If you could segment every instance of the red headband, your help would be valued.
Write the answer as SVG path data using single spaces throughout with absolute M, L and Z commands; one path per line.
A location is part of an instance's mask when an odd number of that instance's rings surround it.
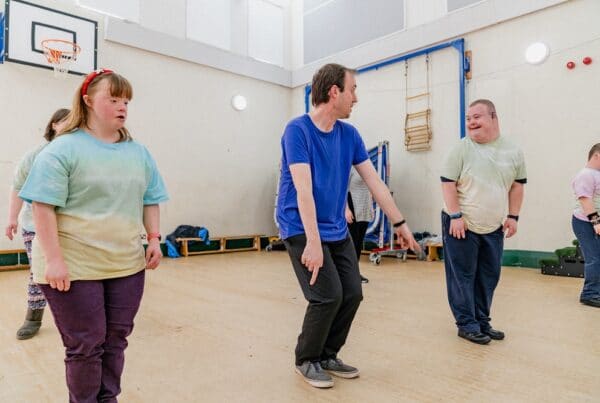
M 81 95 L 83 96 L 87 94 L 88 87 L 91 82 L 98 76 L 102 75 L 103 74 L 112 74 L 113 72 L 114 71 L 109 69 L 103 68 L 96 70 L 88 74 L 85 79 L 81 88 Z

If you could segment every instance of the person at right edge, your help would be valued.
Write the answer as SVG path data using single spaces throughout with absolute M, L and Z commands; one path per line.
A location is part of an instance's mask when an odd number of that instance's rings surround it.
M 478 344 L 486 344 L 492 340 L 502 340 L 505 336 L 504 332 L 491 328 L 490 310 L 494 292 L 500 277 L 504 239 L 513 236 L 517 231 L 517 224 L 524 194 L 524 185 L 527 181 L 523 154 L 519 148 L 500 135 L 498 117 L 494 104 L 485 98 L 471 102 L 467 115 L 468 136 L 463 139 L 447 155 L 441 178 L 445 208 L 442 212 L 442 227 L 445 269 L 449 304 L 458 328 L 458 336 Z
M 350 174 L 347 205 L 345 209 L 345 215 L 349 230 L 353 243 L 359 264 L 365 236 L 370 222 L 374 219 L 373 204 L 372 197 L 367 186 L 353 167 Z M 362 284 L 370 282 L 366 277 L 360 274 Z
M 572 186 L 577 201 L 572 219 L 572 228 L 579 242 L 584 259 L 584 283 L 580 298 L 580 302 L 585 305 L 600 308 L 600 217 L 599 213 L 600 209 L 600 142 L 591 148 L 588 154 L 588 161 L 585 167 L 573 179 Z
M 338 64 L 326 64 L 315 73 L 312 83 L 312 111 L 290 121 L 286 127 L 281 141 L 282 149 L 281 177 L 277 205 L 277 221 L 295 273 L 308 305 L 295 351 L 296 372 L 310 385 L 320 388 L 333 387 L 333 381 L 330 374 L 344 378 L 357 378 L 360 370 L 342 362 L 337 355 L 345 343 L 353 320 L 363 297 L 357 258 L 344 214 L 346 204 L 350 171 L 353 166 L 365 182 L 374 198 L 394 224 L 395 233 L 415 250 L 420 249 L 384 182 L 380 179 L 369 158 L 363 141 L 356 128 L 340 120 L 350 117 L 353 105 L 357 102 L 355 72 Z

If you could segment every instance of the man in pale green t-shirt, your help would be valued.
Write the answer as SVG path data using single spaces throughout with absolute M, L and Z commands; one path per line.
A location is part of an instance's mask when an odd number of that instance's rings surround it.
M 510 237 L 517 232 L 517 223 L 523 198 L 523 186 L 526 182 L 526 172 L 523 154 L 520 149 L 500 135 L 498 120 L 494 104 L 488 100 L 477 100 L 470 104 L 467 117 L 469 135 L 451 150 L 447 156 L 441 176 L 443 196 L 445 205 L 442 215 L 442 225 L 447 286 L 449 303 L 457 324 L 459 336 L 475 343 L 486 344 L 493 340 L 501 340 L 505 337 L 504 333 L 491 327 L 489 314 L 494 291 L 499 280 L 501 267 L 504 236 Z

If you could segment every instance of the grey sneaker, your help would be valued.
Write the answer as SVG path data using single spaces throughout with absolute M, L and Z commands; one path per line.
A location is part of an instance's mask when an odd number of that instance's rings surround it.
M 336 376 L 349 379 L 358 377 L 360 373 L 358 369 L 349 365 L 345 364 L 338 358 L 329 358 L 329 359 L 321 361 L 321 367 L 325 370 Z
M 332 377 L 327 373 L 323 370 L 319 362 L 314 362 L 306 361 L 299 365 L 296 366 L 296 372 L 302 376 L 304 380 L 312 386 L 318 388 L 328 388 L 333 387 L 334 383 Z

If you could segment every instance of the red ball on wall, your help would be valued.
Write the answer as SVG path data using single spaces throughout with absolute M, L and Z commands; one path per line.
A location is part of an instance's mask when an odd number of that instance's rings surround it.
M 576 64 L 572 61 L 569 61 L 566 65 L 566 66 L 568 69 L 572 69 L 575 68 Z
M 590 57 L 584 57 L 582 61 L 584 63 L 582 64 L 588 65 L 592 63 L 592 58 Z

